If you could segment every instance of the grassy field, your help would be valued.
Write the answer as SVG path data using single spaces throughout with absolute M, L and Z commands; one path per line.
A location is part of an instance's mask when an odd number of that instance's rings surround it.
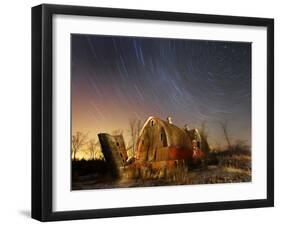
M 245 148 L 235 147 L 230 150 L 213 151 L 209 153 L 204 163 L 200 165 L 191 165 L 175 170 L 171 173 L 161 173 L 161 171 L 150 170 L 144 177 L 142 172 L 135 177 L 131 177 L 121 176 L 117 179 L 115 174 L 104 160 L 76 161 L 72 163 L 72 190 L 109 188 L 124 187 L 138 187 L 157 186 L 176 185 L 199 184 L 230 183 L 247 182 L 251 182 L 251 151 Z

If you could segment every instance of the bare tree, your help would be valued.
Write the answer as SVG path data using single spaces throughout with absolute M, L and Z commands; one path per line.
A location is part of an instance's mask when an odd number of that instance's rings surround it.
M 141 129 L 142 129 L 142 121 L 141 120 L 137 120 L 137 139 L 139 137 Z
M 90 158 L 93 159 L 94 159 L 97 157 L 97 153 L 100 151 L 97 149 L 97 147 L 99 143 L 99 141 L 94 140 L 96 139 L 91 139 L 90 141 L 89 139 L 88 145 L 88 149 L 90 154 Z
M 128 130 L 130 137 L 130 148 L 126 148 L 128 149 L 132 149 L 133 154 L 135 152 L 137 140 L 140 132 L 142 123 L 141 120 L 137 119 L 131 119 L 129 122 L 129 130 Z
M 76 155 L 83 145 L 84 146 L 87 142 L 87 140 L 88 134 L 83 133 L 78 131 L 79 132 L 77 132 L 73 135 L 72 136 L 72 153 L 74 161 L 76 160 Z
M 223 131 L 224 135 L 225 138 L 229 149 L 230 151 L 232 148 L 232 147 L 229 136 L 228 131 L 228 122 L 226 121 L 222 122 L 219 122 L 220 125 Z

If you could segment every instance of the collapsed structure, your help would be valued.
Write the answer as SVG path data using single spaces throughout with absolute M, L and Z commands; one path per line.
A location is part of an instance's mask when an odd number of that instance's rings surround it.
M 169 116 L 166 121 L 156 117 L 152 116 L 147 119 L 142 128 L 139 135 L 135 149 L 134 161 L 128 161 L 127 153 L 122 135 L 114 136 L 107 134 L 98 134 L 101 146 L 105 159 L 113 165 L 117 170 L 121 167 L 126 167 L 132 169 L 140 169 L 148 166 L 153 168 L 170 166 L 172 168 L 180 163 L 182 166 L 192 163 L 199 162 L 204 159 L 206 152 L 210 149 L 205 138 L 201 136 L 197 129 L 189 129 L 186 125 L 184 129 L 178 127 L 173 124 Z

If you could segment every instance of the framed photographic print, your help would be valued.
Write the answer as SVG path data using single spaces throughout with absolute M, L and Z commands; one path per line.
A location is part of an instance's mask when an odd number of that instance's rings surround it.
M 273 19 L 120 9 L 42 4 L 32 8 L 32 217 L 41 221 L 48 221 L 141 215 L 246 208 L 269 207 L 274 205 L 274 25 Z

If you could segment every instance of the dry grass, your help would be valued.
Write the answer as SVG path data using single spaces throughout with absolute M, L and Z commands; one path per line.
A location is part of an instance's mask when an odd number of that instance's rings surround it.
M 142 167 L 141 169 L 132 167 L 127 169 L 127 173 L 123 169 L 121 178 L 117 180 L 113 178 L 110 172 L 110 166 L 109 168 L 105 166 L 105 162 L 90 162 L 76 163 L 76 170 L 72 171 L 78 175 L 73 178 L 72 188 L 75 190 L 86 189 L 113 188 L 118 187 L 136 187 L 159 186 L 173 185 L 194 184 L 234 183 L 243 182 L 251 182 L 251 152 L 245 149 L 237 148 L 236 149 L 219 151 L 209 153 L 204 164 L 194 166 L 188 165 L 181 165 L 171 169 L 164 168 Z
M 251 172 L 250 171 L 236 168 L 228 167 L 223 167 L 222 170 L 229 173 L 235 173 L 246 174 L 251 175 Z

